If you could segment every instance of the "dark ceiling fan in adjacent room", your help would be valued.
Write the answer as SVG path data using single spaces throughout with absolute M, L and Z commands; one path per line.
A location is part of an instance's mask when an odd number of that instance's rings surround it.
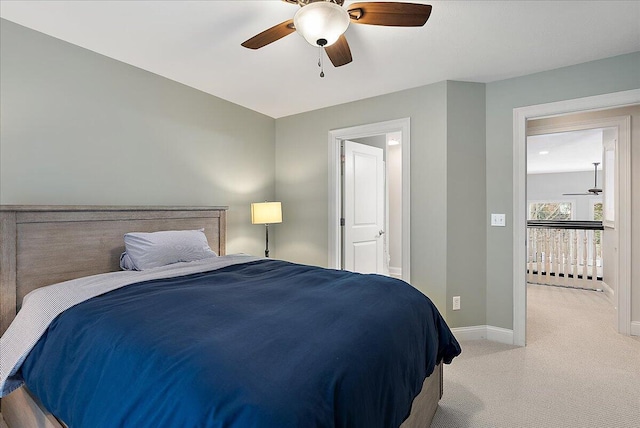
M 323 48 L 334 66 L 339 67 L 352 62 L 352 57 L 349 45 L 344 34 L 350 23 L 384 26 L 413 27 L 423 26 L 430 17 L 432 6 L 423 4 L 396 2 L 359 2 L 350 4 L 347 8 L 343 8 L 344 0 L 281 0 L 290 3 L 301 6 L 293 18 L 276 25 L 243 42 L 242 46 L 252 49 L 259 49 L 296 31 L 300 34 L 313 46 Z
M 590 189 L 588 189 L 586 193 L 564 193 L 562 194 L 566 196 L 573 195 L 590 195 L 592 196 L 601 194 L 603 189 L 597 188 L 597 169 L 600 162 L 595 162 L 593 163 L 594 167 L 594 187 Z

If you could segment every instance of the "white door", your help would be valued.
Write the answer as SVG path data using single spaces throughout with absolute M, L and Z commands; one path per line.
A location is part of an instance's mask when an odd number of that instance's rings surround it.
M 344 172 L 343 203 L 344 217 L 343 240 L 343 251 L 344 269 L 362 273 L 374 273 L 385 274 L 384 251 L 384 211 L 385 207 L 384 188 L 384 166 L 382 149 L 349 141 L 344 141 Z

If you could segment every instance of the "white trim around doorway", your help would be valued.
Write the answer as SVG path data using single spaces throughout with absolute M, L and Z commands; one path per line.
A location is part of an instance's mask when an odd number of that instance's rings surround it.
M 339 269 L 341 253 L 340 248 L 340 212 L 341 206 L 340 175 L 340 142 L 344 140 L 367 137 L 395 132 L 402 132 L 402 279 L 410 283 L 410 135 L 410 118 L 403 118 L 394 120 L 363 125 L 329 131 L 328 140 L 328 176 L 329 180 L 328 187 L 328 267 Z
M 608 109 L 640 103 L 640 89 L 607 94 L 513 109 L 513 226 L 513 344 L 525 347 L 526 341 L 526 171 L 526 126 L 527 120 L 573 113 Z M 631 262 L 630 258 L 631 248 L 631 219 L 627 209 L 619 217 L 619 234 L 620 240 L 617 305 L 618 309 L 618 331 L 628 336 L 631 332 Z M 626 147 L 619 147 L 621 158 L 618 167 L 620 180 L 630 183 L 631 172 L 630 167 L 630 132 L 628 132 L 629 140 Z M 631 206 L 631 185 L 626 185 L 619 195 L 620 206 Z

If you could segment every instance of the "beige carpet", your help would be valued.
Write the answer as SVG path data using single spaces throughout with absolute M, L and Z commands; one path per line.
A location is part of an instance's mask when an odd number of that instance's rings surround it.
M 640 339 L 621 336 L 615 332 L 615 312 L 603 293 L 533 285 L 528 286 L 528 312 L 527 347 L 521 348 L 482 340 L 461 342 L 463 352 L 444 372 L 444 393 L 431 428 L 482 427 L 525 427 L 640 428 Z

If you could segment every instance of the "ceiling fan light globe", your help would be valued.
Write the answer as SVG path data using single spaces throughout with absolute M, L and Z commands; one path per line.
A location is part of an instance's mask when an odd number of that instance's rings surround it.
M 294 17 L 294 25 L 298 33 L 303 36 L 308 43 L 314 46 L 321 46 L 326 47 L 331 45 L 337 41 L 342 34 L 347 30 L 350 21 L 348 13 L 345 9 L 334 3 L 329 1 L 318 1 L 302 7 L 297 11 Z

